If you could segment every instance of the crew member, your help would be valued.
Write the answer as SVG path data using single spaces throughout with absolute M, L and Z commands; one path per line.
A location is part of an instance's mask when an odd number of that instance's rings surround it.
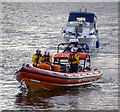
M 46 63 L 46 62 L 51 63 L 52 61 L 52 57 L 49 52 L 50 51 L 45 51 L 44 55 L 43 56 L 43 61 L 41 62 Z
M 70 72 L 71 73 L 79 71 L 78 70 L 78 66 L 80 63 L 79 57 L 76 52 L 77 50 L 77 49 L 73 47 L 71 50 L 71 52 L 68 56 L 68 62 L 70 65 L 69 73 Z
M 38 64 L 37 67 L 41 69 L 50 70 L 54 69 L 53 68 L 53 66 L 51 64 L 52 60 L 52 56 L 50 55 L 49 51 L 45 51 L 45 52 L 41 59 L 42 61 L 42 63 Z
M 34 67 L 37 67 L 37 64 L 41 62 L 42 60 L 42 56 L 41 51 L 42 50 L 38 49 L 36 51 L 36 55 L 35 53 L 32 57 L 32 62 Z

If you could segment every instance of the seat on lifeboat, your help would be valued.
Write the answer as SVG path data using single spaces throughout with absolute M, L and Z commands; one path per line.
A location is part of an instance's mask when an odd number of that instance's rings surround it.
M 60 65 L 51 65 L 54 67 L 54 71 L 59 72 L 61 71 L 61 69 Z
M 49 64 L 43 63 L 41 63 L 37 65 L 37 69 L 38 68 L 46 70 L 51 70 L 51 66 Z

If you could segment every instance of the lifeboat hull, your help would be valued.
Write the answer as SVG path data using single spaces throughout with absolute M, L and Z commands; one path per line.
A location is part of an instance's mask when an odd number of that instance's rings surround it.
M 102 76 L 102 72 L 99 70 L 98 69 L 90 71 L 74 73 L 65 73 L 57 72 L 46 70 L 40 69 L 33 67 L 23 67 L 18 71 L 16 72 L 15 77 L 16 75 L 16 80 L 20 82 L 22 86 L 23 85 L 27 90 L 33 91 L 40 90 L 47 90 L 51 91 L 49 90 L 59 89 L 63 89 L 73 87 L 77 87 L 83 85 L 91 84 L 92 82 L 97 80 L 101 78 Z

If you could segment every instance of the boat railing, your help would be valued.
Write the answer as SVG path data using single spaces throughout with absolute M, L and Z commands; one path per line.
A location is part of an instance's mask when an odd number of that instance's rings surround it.
M 79 46 L 78 51 L 78 52 L 82 52 L 89 53 L 89 46 L 85 43 L 78 43 L 77 45 Z M 70 46 L 72 45 L 72 46 L 76 44 L 74 43 L 60 43 L 59 45 L 58 43 L 57 49 L 57 53 L 59 53 L 60 47 L 60 46 L 64 46 L 67 45 L 63 52 L 64 54 L 68 49 L 69 53 L 71 48 Z

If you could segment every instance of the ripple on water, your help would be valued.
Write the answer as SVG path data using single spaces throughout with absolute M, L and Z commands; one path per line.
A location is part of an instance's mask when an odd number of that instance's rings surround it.
M 118 4 L 116 3 L 71 3 L 42 3 L 37 2 L 37 3 L 28 2 L 24 3 L 10 2 L 2 3 L 2 30 L 2 45 L 0 45 L 0 51 L 3 55 L 0 55 L 1 70 L 2 72 L 0 75 L 0 92 L 0 106 L 3 109 L 12 110 L 33 110 L 42 109 L 49 110 L 47 109 L 56 110 L 111 110 L 118 109 L 118 55 L 118 36 L 117 32 L 118 14 Z M 36 49 L 39 48 L 42 50 L 42 54 L 47 48 L 53 56 L 56 52 L 56 48 L 58 43 L 62 42 L 61 33 L 64 26 L 67 21 L 69 12 L 73 10 L 77 11 L 84 5 L 90 12 L 94 12 L 97 16 L 98 27 L 100 39 L 100 48 L 95 55 L 91 55 L 91 63 L 93 68 L 100 68 L 103 72 L 103 77 L 98 81 L 97 81 L 90 86 L 85 87 L 73 88 L 69 90 L 65 90 L 48 92 L 24 92 L 20 91 L 19 84 L 15 79 L 14 74 L 17 69 L 24 63 L 31 63 L 31 59 L 33 54 L 34 54 Z

